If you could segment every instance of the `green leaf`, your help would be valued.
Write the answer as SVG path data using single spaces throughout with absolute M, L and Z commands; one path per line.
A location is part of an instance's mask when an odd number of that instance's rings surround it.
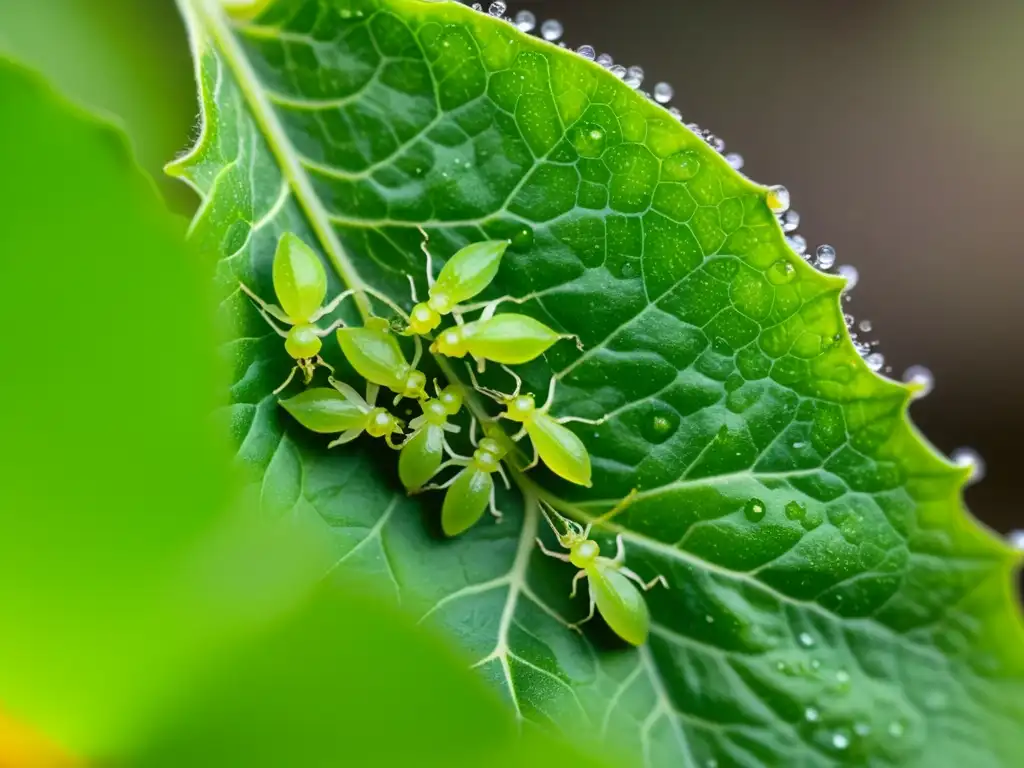
M 212 393 L 223 390 L 213 357 L 207 273 L 197 274 L 196 260 L 131 157 L 123 133 L 68 104 L 33 74 L 0 58 L 0 162 L 4 169 L 0 205 L 8 217 L 0 231 L 0 282 L 7 290 L 0 306 L 9 360 L 34 366 L 35 377 L 3 376 L 0 426 L 4 439 L 0 517 L 0 764 L 22 768 L 64 765 L 183 766 L 445 766 L 603 766 L 545 732 L 522 734 L 501 700 L 437 637 L 360 585 L 322 585 L 325 546 L 295 528 L 234 514 L 227 456 L 209 421 Z M 41 349 L 19 344 L 26 336 Z M 433 706 L 443 688 L 444 707 Z
M 967 517 L 959 496 L 967 473 L 938 457 L 906 421 L 909 389 L 871 374 L 852 347 L 838 306 L 842 280 L 816 272 L 787 248 L 762 188 L 745 179 L 675 119 L 590 62 L 456 4 L 401 0 L 279 0 L 252 21 L 230 20 L 208 0 L 181 0 L 194 43 L 204 120 L 198 146 L 171 167 L 202 195 L 192 235 L 218 262 L 223 311 L 237 326 L 226 349 L 236 369 L 230 420 L 240 457 L 260 483 L 262 514 L 312 522 L 336 550 L 336 571 L 365 573 L 426 622 L 442 626 L 523 718 L 619 744 L 648 765 L 1006 765 L 1024 748 L 1024 629 L 1009 588 L 1016 556 Z M 484 521 L 458 540 L 445 541 L 437 529 L 440 498 L 403 496 L 392 453 L 368 441 L 332 452 L 286 417 L 271 394 L 290 366 L 279 342 L 236 288 L 240 279 L 271 300 L 271 259 L 279 236 L 291 230 L 318 248 L 331 272 L 330 296 L 346 287 L 373 286 L 409 308 L 407 273 L 424 289 L 421 225 L 439 262 L 473 241 L 508 238 L 513 242 L 488 296 L 532 297 L 520 309 L 584 341 L 583 354 L 567 341 L 519 372 L 536 393 L 557 378 L 556 415 L 612 416 L 605 425 L 577 430 L 594 458 L 594 488 L 576 488 L 534 471 L 498 500 L 506 522 Z M 621 533 L 630 565 L 646 579 L 661 572 L 672 587 L 651 592 L 652 637 L 640 650 L 628 649 L 595 620 L 580 638 L 565 626 L 586 614 L 585 600 L 567 600 L 572 570 L 538 552 L 539 498 L 584 522 L 611 508 L 635 487 L 637 503 L 596 532 L 607 552 Z M 462 375 L 462 364 L 437 360 L 447 377 Z M 343 364 L 333 344 L 324 353 L 333 364 Z

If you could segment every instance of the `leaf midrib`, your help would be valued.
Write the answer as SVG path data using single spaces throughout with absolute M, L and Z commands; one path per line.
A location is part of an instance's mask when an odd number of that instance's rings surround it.
M 367 285 L 349 259 L 331 224 L 331 217 L 322 204 L 296 152 L 287 151 L 292 145 L 271 104 L 258 86 L 259 78 L 241 49 L 215 0 L 178 0 L 184 12 L 194 11 L 231 69 L 260 129 L 296 199 L 305 212 L 331 263 L 345 286 L 357 291 L 357 307 L 364 321 L 373 314 L 365 289 Z M 517 716 L 521 719 L 522 715 L 508 660 L 509 652 L 508 637 L 519 596 L 524 591 L 533 542 L 537 531 L 538 497 L 529 490 L 520 473 L 510 466 L 511 472 L 524 497 L 524 519 L 515 557 L 508 575 L 509 591 L 503 611 L 495 648 L 480 664 L 495 659 L 500 660 Z M 473 390 L 467 388 L 466 405 L 481 422 L 488 416 Z M 439 356 L 432 356 L 450 383 L 463 384 L 448 360 Z

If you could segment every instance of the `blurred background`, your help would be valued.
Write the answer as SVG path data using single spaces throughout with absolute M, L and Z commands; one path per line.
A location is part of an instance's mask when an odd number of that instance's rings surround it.
M 811 249 L 828 242 L 838 250 L 838 264 L 854 264 L 861 277 L 846 310 L 873 327 L 863 338 L 876 339 L 894 378 L 914 363 L 927 366 L 935 374 L 936 391 L 913 406 L 912 415 L 924 434 L 946 454 L 963 445 L 976 449 L 987 463 L 986 478 L 968 491 L 968 504 L 981 519 L 1002 532 L 1024 527 L 1018 492 L 1024 412 L 1018 397 L 1024 347 L 1017 333 L 1024 323 L 1024 190 L 1024 3 L 1019 0 L 684 0 L 522 0 L 510 3 L 509 13 L 525 9 L 563 22 L 568 46 L 589 44 L 623 64 L 644 66 L 646 90 L 661 80 L 671 82 L 684 117 L 713 131 L 746 159 L 744 171 L 757 181 L 787 185 Z M 196 203 L 184 186 L 162 179 L 161 165 L 189 145 L 195 133 L 196 109 L 189 50 L 173 0 L 0 0 L 0 48 L 44 70 L 70 95 L 121 116 L 140 154 L 175 210 L 187 217 Z

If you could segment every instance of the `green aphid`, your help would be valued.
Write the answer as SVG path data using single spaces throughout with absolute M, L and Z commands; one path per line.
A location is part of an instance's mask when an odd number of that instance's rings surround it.
M 457 456 L 439 467 L 438 471 L 455 466 L 463 468 L 456 476 L 442 485 L 424 486 L 422 490 L 446 490 L 441 517 L 442 529 L 447 536 L 452 537 L 459 535 L 477 523 L 488 508 L 493 516 L 500 521 L 502 515 L 496 506 L 493 474 L 499 473 L 507 489 L 511 486 L 500 463 L 506 454 L 506 448 L 497 440 L 486 437 L 479 441 L 472 457 Z
M 667 581 L 660 575 L 647 582 L 625 565 L 625 551 L 622 536 L 617 537 L 617 550 L 615 558 L 601 557 L 599 544 L 590 538 L 592 525 L 582 526 L 555 513 L 565 526 L 565 533 L 559 531 L 545 508 L 545 517 L 559 542 L 569 553 L 564 554 L 548 550 L 538 537 L 537 544 L 544 554 L 580 568 L 573 580 L 570 598 L 575 597 L 580 579 L 588 578 L 590 600 L 588 616 L 570 627 L 574 629 L 593 618 L 596 608 L 613 631 L 623 639 L 636 646 L 644 645 L 648 637 L 651 623 L 649 610 L 639 588 L 647 591 L 657 584 L 668 587 Z
M 376 438 L 384 438 L 388 446 L 395 449 L 401 447 L 394 442 L 394 435 L 402 435 L 402 421 L 383 408 L 375 407 L 376 388 L 370 388 L 371 398 L 365 399 L 350 386 L 333 378 L 329 380 L 332 388 L 320 387 L 308 389 L 292 398 L 280 401 L 282 406 L 304 427 L 316 433 L 340 436 L 327 446 L 331 448 L 350 442 L 364 433 Z
M 287 232 L 280 237 L 272 265 L 272 282 L 280 306 L 265 302 L 243 283 L 239 283 L 240 288 L 253 302 L 261 314 L 275 332 L 285 339 L 284 345 L 287 353 L 296 363 L 285 382 L 275 390 L 274 395 L 283 390 L 292 380 L 296 372 L 300 371 L 306 384 L 311 381 L 316 367 L 322 366 L 334 371 L 320 356 L 323 338 L 344 324 L 339 321 L 324 330 L 315 325 L 319 320 L 335 311 L 342 301 L 355 293 L 350 290 L 341 293 L 326 306 L 322 306 L 327 294 L 327 276 L 321 261 L 312 249 L 293 233 Z M 292 327 L 286 331 L 276 324 L 275 319 Z
M 448 260 L 435 281 L 433 277 L 432 258 L 427 245 L 428 237 L 425 231 L 421 229 L 424 238 L 422 248 L 427 260 L 426 274 L 428 285 L 428 301 L 415 305 L 409 317 L 408 331 L 413 334 L 425 335 L 437 328 L 443 316 L 462 311 L 460 304 L 478 295 L 488 287 L 498 272 L 502 258 L 510 243 L 506 240 L 488 241 L 472 244 L 461 249 Z M 418 303 L 414 280 L 409 276 L 413 300 Z
M 337 336 L 340 348 L 355 371 L 370 384 L 384 387 L 396 393 L 395 404 L 403 398 L 426 399 L 426 376 L 416 369 L 421 353 L 421 346 L 416 338 L 416 352 L 412 365 L 408 362 L 387 321 L 381 318 L 371 317 L 360 327 L 344 327 L 338 329 Z
M 595 425 L 603 424 L 608 416 L 596 420 L 577 417 L 553 417 L 548 413 L 553 403 L 557 379 L 551 378 L 547 400 L 543 406 L 537 407 L 533 394 L 521 394 L 522 381 L 513 371 L 505 370 L 517 381 L 515 390 L 510 396 L 478 385 L 474 376 L 474 383 L 479 391 L 506 407 L 506 412 L 497 417 L 523 424 L 522 429 L 510 439 L 516 442 L 529 435 L 534 451 L 533 459 L 522 471 L 528 471 L 542 461 L 557 475 L 575 484 L 587 487 L 592 486 L 592 468 L 590 456 L 581 439 L 563 424 L 574 422 Z
M 458 413 L 463 403 L 462 390 L 453 384 L 440 391 L 435 381 L 438 398 L 421 402 L 423 414 L 410 421 L 409 426 L 412 433 L 403 443 L 399 458 L 399 478 L 408 491 L 418 490 L 438 472 L 446 450 L 452 453 L 446 442 L 445 433 L 459 433 L 461 428 L 448 423 L 448 419 Z

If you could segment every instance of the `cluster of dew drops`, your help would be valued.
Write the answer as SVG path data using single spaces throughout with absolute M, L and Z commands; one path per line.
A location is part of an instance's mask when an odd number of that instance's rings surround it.
M 642 89 L 646 72 L 639 66 L 624 66 L 616 63 L 609 53 L 598 53 L 592 45 L 582 45 L 575 49 L 576 54 L 603 67 L 633 89 L 662 106 L 673 116 L 720 154 L 734 170 L 740 171 L 745 164 L 742 155 L 736 152 L 726 152 L 725 140 L 693 122 L 686 122 L 679 108 L 670 104 L 675 96 L 674 86 L 666 82 L 657 82 L 650 93 Z M 798 233 L 801 221 L 800 214 L 790 206 L 790 194 L 784 186 L 770 186 L 772 206 L 791 250 L 823 272 L 833 271 L 846 280 L 843 297 L 844 302 L 851 301 L 851 292 L 860 280 L 858 270 L 850 264 L 837 264 L 837 250 L 829 244 L 818 245 L 811 253 L 806 237 Z M 555 18 L 540 22 L 531 10 L 523 10 L 507 17 L 508 4 L 502 0 L 488 3 L 486 13 L 511 23 L 524 33 L 540 35 L 544 40 L 568 49 L 563 41 L 564 25 Z M 856 320 L 848 310 L 843 317 L 855 348 L 873 372 L 890 374 L 892 370 L 879 348 L 879 339 L 869 336 L 873 331 L 873 324 L 867 319 Z M 926 366 L 913 365 L 904 372 L 903 381 L 915 385 L 915 398 L 926 397 L 934 388 L 934 376 Z M 954 451 L 950 459 L 957 465 L 972 468 L 970 482 L 975 483 L 984 478 L 985 468 L 984 461 L 974 449 L 963 447 Z M 1014 545 L 1024 550 L 1024 530 L 1010 537 Z M 484 4 L 470 3 L 473 10 L 485 12 Z

